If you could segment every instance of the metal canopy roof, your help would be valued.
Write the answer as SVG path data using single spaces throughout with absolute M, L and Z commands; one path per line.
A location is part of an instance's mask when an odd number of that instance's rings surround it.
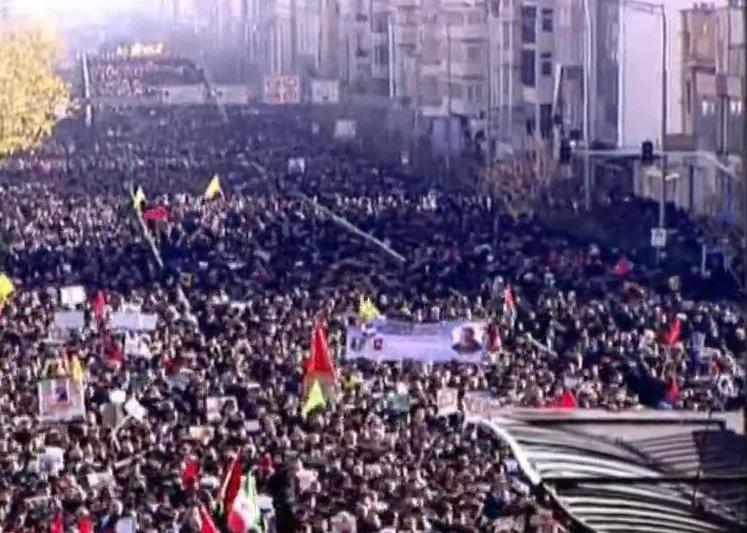
M 677 441 L 650 439 L 636 444 L 609 440 L 596 435 L 532 425 L 524 421 L 503 417 L 478 421 L 509 445 L 521 469 L 532 484 L 543 487 L 577 524 L 590 531 L 637 533 L 704 533 L 742 530 L 735 514 L 728 512 L 698 485 L 698 497 L 694 499 L 694 486 L 686 477 L 696 477 L 697 472 L 669 469 L 664 459 L 668 457 L 674 465 L 683 459 L 682 453 L 670 453 Z M 731 483 L 730 489 L 744 491 L 744 480 L 737 485 L 728 478 L 715 480 L 723 490 Z

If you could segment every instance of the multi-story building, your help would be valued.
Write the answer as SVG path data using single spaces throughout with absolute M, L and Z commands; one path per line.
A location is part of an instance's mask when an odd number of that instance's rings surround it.
M 708 4 L 700 4 L 681 12 L 681 46 L 682 54 L 681 89 L 682 93 L 681 110 L 683 132 L 693 136 L 699 149 L 713 151 L 723 155 L 741 153 L 743 140 L 742 124 L 745 119 L 741 91 L 742 85 L 745 81 L 745 50 L 743 20 L 739 1 L 732 0 L 727 6 L 718 7 Z

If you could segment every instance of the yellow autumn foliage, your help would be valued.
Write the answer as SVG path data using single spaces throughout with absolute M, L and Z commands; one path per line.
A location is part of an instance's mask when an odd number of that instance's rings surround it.
M 53 69 L 60 52 L 59 44 L 53 34 L 40 28 L 0 29 L 0 158 L 22 150 L 34 148 L 51 132 L 56 120 L 57 113 L 68 105 L 68 90 L 63 80 L 56 75 Z

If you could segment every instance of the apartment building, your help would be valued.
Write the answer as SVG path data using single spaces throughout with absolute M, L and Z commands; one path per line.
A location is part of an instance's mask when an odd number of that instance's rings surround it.
M 742 85 L 745 81 L 745 58 L 743 18 L 741 11 L 743 3 L 731 1 L 727 6 L 716 7 L 711 4 L 696 4 L 693 8 L 681 11 L 681 56 L 682 69 L 681 80 L 682 100 L 680 104 L 683 129 L 684 133 L 694 136 L 697 148 L 726 155 L 742 152 L 743 135 L 742 124 L 745 119 L 741 91 Z

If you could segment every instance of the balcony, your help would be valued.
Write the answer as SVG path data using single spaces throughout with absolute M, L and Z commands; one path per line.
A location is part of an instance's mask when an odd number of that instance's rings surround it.
M 450 69 L 452 77 L 473 78 L 483 78 L 486 68 L 485 64 L 480 62 L 468 62 L 454 61 L 452 60 Z
M 456 98 L 452 97 L 450 107 L 452 115 L 472 116 L 476 116 L 484 111 L 484 105 L 478 102 L 470 101 L 466 98 Z
M 473 24 L 451 25 L 448 31 L 452 40 L 482 40 L 486 39 L 486 34 L 487 24 Z
M 372 64 L 372 78 L 381 80 L 384 79 L 388 79 L 389 75 L 389 68 L 388 64 Z
M 416 46 L 418 41 L 418 31 L 417 27 L 411 26 L 407 26 L 403 27 L 397 27 L 395 30 L 395 44 L 398 46 Z

